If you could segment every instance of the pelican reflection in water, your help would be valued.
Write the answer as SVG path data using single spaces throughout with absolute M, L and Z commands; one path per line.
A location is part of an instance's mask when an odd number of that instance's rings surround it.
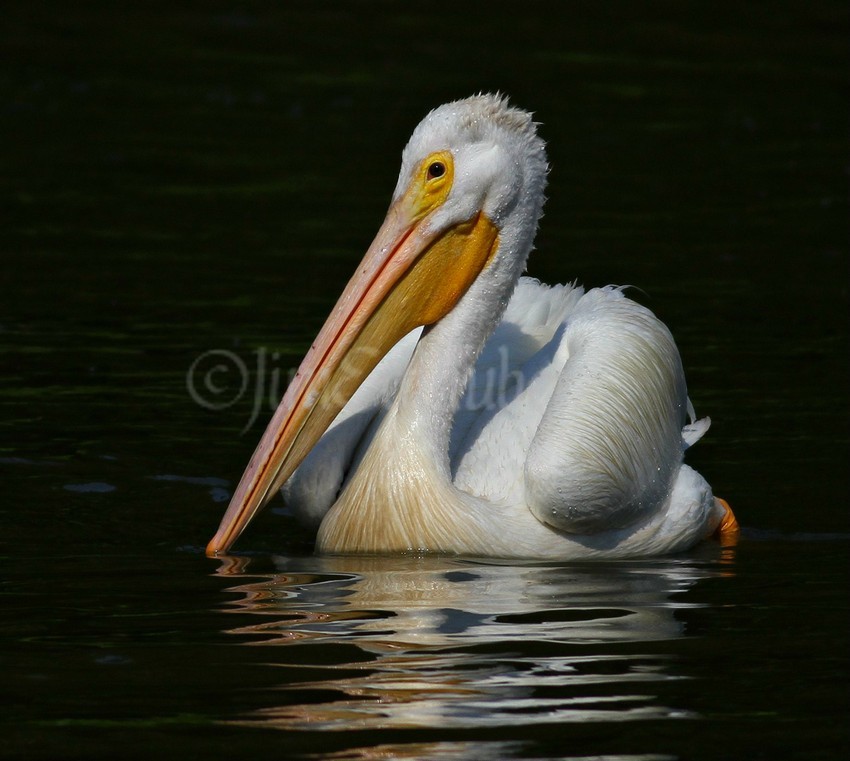
M 324 553 L 383 553 L 423 551 L 463 555 L 559 559 L 650 556 L 687 549 L 716 531 L 735 532 L 734 517 L 701 476 L 682 462 L 685 450 L 707 431 L 708 419 L 695 421 L 678 352 L 669 330 L 647 309 L 625 297 L 620 288 L 550 287 L 522 276 L 543 207 L 548 158 L 531 116 L 494 95 L 482 95 L 440 106 L 419 123 L 403 153 L 399 179 L 385 221 L 298 370 L 246 470 L 207 553 L 225 553 L 259 509 L 280 489 L 297 514 L 318 527 L 317 550 Z M 492 404 L 467 403 L 497 366 L 507 370 Z
M 674 645 L 647 645 L 675 641 L 685 636 L 684 612 L 696 605 L 683 597 L 698 580 L 726 575 L 722 562 L 716 565 L 677 560 L 551 566 L 473 562 L 442 557 L 324 557 L 279 559 L 280 573 L 229 588 L 240 597 L 225 609 L 243 622 L 229 631 L 250 646 L 268 648 L 262 660 L 281 669 L 280 686 L 260 708 L 234 718 L 234 722 L 292 730 L 519 727 L 550 722 L 613 722 L 693 716 L 689 708 L 680 706 L 674 689 L 665 696 L 664 684 L 684 678 Z

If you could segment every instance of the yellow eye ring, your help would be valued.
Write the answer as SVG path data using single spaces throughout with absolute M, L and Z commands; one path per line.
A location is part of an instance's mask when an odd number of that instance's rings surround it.
M 420 163 L 419 168 L 405 194 L 411 205 L 412 213 L 415 219 L 420 219 L 445 202 L 452 188 L 454 177 L 454 164 L 453 157 L 450 151 L 439 151 L 430 155 Z

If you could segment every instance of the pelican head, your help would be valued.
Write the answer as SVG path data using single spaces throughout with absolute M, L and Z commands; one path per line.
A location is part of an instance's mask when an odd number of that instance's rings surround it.
M 417 127 L 403 153 L 400 174 L 385 221 L 297 371 L 243 475 L 218 530 L 206 549 L 209 556 L 226 552 L 259 509 L 286 482 L 379 360 L 414 327 L 435 325 L 466 300 L 488 298 L 493 330 L 525 265 L 542 210 L 547 167 L 544 144 L 529 113 L 508 106 L 507 100 L 495 95 L 480 95 L 441 106 L 430 113 Z

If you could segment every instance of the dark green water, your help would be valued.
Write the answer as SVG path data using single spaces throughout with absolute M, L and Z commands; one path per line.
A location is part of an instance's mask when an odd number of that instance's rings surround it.
M 503 10 L 491 3 L 287 3 L 149 3 L 122 10 L 105 3 L 26 3 L 3 7 L 0 82 L 0 258 L 0 432 L 4 571 L 2 757 L 35 759 L 174 757 L 378 758 L 833 759 L 847 754 L 848 514 L 848 12 L 843 3 L 528 4 Z M 550 201 L 529 271 L 544 280 L 635 284 L 635 295 L 669 323 L 680 345 L 695 406 L 714 426 L 688 457 L 733 504 L 746 532 L 736 549 L 708 546 L 665 560 L 585 566 L 513 565 L 433 558 L 322 560 L 278 508 L 262 516 L 238 544 L 241 561 L 209 561 L 202 553 L 280 392 L 382 219 L 407 135 L 428 109 L 446 100 L 497 88 L 537 114 L 551 154 Z

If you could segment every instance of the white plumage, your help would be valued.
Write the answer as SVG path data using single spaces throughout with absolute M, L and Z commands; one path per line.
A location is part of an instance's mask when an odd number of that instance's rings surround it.
M 496 331 L 486 343 L 455 413 L 448 452 L 451 483 L 462 494 L 448 494 L 461 512 L 479 512 L 488 531 L 457 532 L 452 547 L 430 548 L 424 535 L 408 543 L 411 549 L 438 549 L 463 554 L 558 558 L 609 557 L 660 554 L 687 548 L 711 533 L 723 515 L 703 477 L 682 463 L 683 451 L 708 429 L 707 419 L 685 427 L 688 406 L 679 358 L 667 330 L 649 311 L 626 298 L 618 288 L 597 289 L 585 294 L 581 287 L 543 285 L 529 278 L 522 278 Z M 369 377 L 284 487 L 284 501 L 306 522 L 318 526 L 359 467 L 396 397 L 397 389 L 422 332 L 417 329 L 396 345 Z M 369 500 L 373 505 L 393 498 L 373 488 L 390 479 L 419 488 L 418 479 L 403 469 L 411 458 L 391 445 L 377 462 L 378 473 L 360 475 L 373 487 Z M 665 410 L 647 389 L 648 374 L 673 382 Z M 611 347 L 611 365 L 603 365 L 604 346 L 594 355 L 575 358 L 583 343 L 594 339 Z M 643 346 L 623 346 L 616 335 L 618 324 L 628 332 L 646 330 Z M 405 440 L 388 424 L 381 437 L 388 442 Z M 402 509 L 404 498 L 395 505 L 379 504 L 381 513 Z M 652 350 L 653 339 L 666 343 L 665 357 Z M 574 534 L 538 530 L 542 522 Z M 641 374 L 632 379 L 625 374 L 634 368 Z M 550 424 L 540 433 L 544 414 Z M 635 354 L 630 365 L 622 352 Z M 657 361 L 668 363 L 659 374 Z M 532 503 L 527 492 L 541 495 Z M 687 442 L 683 435 L 698 430 Z

